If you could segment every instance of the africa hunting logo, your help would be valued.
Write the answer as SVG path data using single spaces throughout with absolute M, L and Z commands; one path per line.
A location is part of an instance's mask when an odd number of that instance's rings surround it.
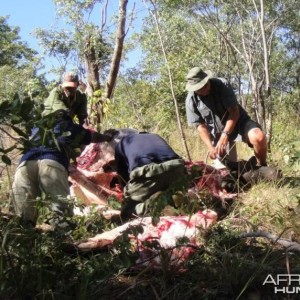
M 274 287 L 274 293 L 277 294 L 300 294 L 300 274 L 281 274 L 273 275 L 273 277 L 270 273 L 266 278 L 263 283 L 263 285 L 273 285 Z

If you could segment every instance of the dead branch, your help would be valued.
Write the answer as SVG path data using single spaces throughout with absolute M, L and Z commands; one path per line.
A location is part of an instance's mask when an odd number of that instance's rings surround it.
M 266 232 L 262 231 L 255 231 L 257 232 L 253 232 L 243 233 L 239 235 L 240 238 L 244 238 L 253 237 L 251 238 L 261 237 L 266 238 L 271 240 L 275 243 L 277 243 L 281 245 L 286 248 L 287 251 L 296 251 L 300 252 L 300 244 L 287 239 L 281 238 L 271 233 Z
M 104 30 L 105 24 L 106 26 L 107 14 L 107 9 L 109 0 L 106 0 L 106 4 L 105 2 L 104 8 L 102 8 L 101 15 L 101 32 L 105 31 Z
M 179 114 L 178 102 L 175 95 L 174 87 L 173 82 L 173 78 L 171 70 L 167 56 L 163 39 L 161 32 L 159 23 L 157 15 L 157 10 L 154 2 L 152 0 L 150 1 L 153 7 L 153 10 L 149 9 L 145 0 L 144 3 L 145 5 L 152 16 L 155 22 L 156 27 L 161 47 L 169 77 L 170 88 L 174 103 L 177 120 L 177 121 L 179 132 L 181 136 L 181 140 L 183 144 L 187 158 L 187 160 L 191 161 L 191 159 L 190 154 L 188 149 L 184 132 L 182 128 L 182 126 Z
M 107 82 L 106 87 L 105 98 L 111 99 L 110 98 L 112 97 L 114 88 L 116 83 L 117 77 L 119 71 L 120 63 L 121 58 L 124 44 L 125 35 L 126 35 L 125 31 L 126 19 L 127 8 L 128 0 L 119 0 L 119 20 L 116 39 L 116 42 L 112 59 L 110 71 Z

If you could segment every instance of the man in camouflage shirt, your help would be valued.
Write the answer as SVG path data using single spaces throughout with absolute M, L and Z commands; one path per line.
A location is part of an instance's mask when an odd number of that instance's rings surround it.
M 80 125 L 83 125 L 88 115 L 87 110 L 87 96 L 78 89 L 79 85 L 79 79 L 77 74 L 73 72 L 65 72 L 62 79 L 62 84 L 52 90 L 47 98 L 44 103 L 44 110 L 42 114 L 43 117 L 48 115 L 58 110 L 65 110 L 69 112 L 69 116 L 73 119 L 77 120 Z

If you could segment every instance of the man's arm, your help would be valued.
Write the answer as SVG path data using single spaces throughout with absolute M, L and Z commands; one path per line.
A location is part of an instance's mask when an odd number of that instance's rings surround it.
M 76 112 L 78 120 L 80 125 L 83 125 L 87 123 L 88 114 L 87 107 L 87 97 L 85 93 L 82 93 L 79 89 L 78 91 L 77 89 L 76 94 L 78 100 Z
M 239 109 L 238 105 L 233 105 L 235 106 L 232 106 L 227 109 L 228 113 L 228 118 L 223 131 L 215 148 L 217 155 L 222 157 L 222 156 L 226 154 L 226 149 L 229 139 L 230 134 L 231 134 L 235 127 L 238 121 L 240 116 Z
M 194 126 L 205 122 L 201 114 L 196 106 L 194 97 L 194 93 L 192 93 L 190 92 L 187 97 L 186 100 L 185 105 L 187 122 L 189 126 Z
M 197 127 L 200 137 L 207 147 L 209 151 L 209 155 L 211 159 L 215 159 L 218 156 L 222 157 L 222 156 L 226 154 L 226 147 L 229 140 L 230 135 L 234 129 L 238 121 L 239 117 L 239 109 L 238 105 L 234 105 L 236 106 L 229 107 L 227 111 L 228 111 L 228 118 L 223 131 L 217 144 L 216 147 L 213 146 L 208 128 L 206 124 L 199 124 L 198 129 Z
M 96 132 L 92 132 L 91 138 L 91 142 L 93 143 L 110 142 L 112 140 L 113 136 L 109 134 L 103 134 Z
M 207 147 L 209 151 L 209 155 L 211 159 L 215 159 L 217 155 L 216 150 L 213 145 L 211 140 L 210 133 L 206 124 L 204 123 L 200 123 L 197 128 L 197 129 L 199 133 L 200 137 Z
M 64 110 L 67 111 L 68 109 L 65 104 L 62 100 L 62 91 L 58 86 L 51 91 L 49 95 L 44 102 L 43 105 L 44 106 L 42 114 L 43 117 L 60 110 Z
M 115 149 L 115 156 L 116 170 L 118 174 L 118 178 L 119 184 L 123 187 L 126 185 L 129 180 L 128 164 L 126 158 L 125 159 L 125 154 L 123 150 L 123 148 L 120 143 L 118 143 Z

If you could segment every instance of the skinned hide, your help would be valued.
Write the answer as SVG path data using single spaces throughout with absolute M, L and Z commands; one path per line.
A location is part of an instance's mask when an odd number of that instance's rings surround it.
M 89 205 L 93 204 L 107 206 L 107 201 L 108 197 L 113 196 L 121 202 L 122 200 L 122 190 L 118 184 L 114 184 L 117 182 L 117 173 L 110 168 L 105 168 L 108 166 L 113 165 L 114 157 L 113 147 L 108 143 L 95 143 L 87 146 L 79 158 L 77 158 L 77 164 L 70 167 L 70 174 L 69 179 L 72 184 L 71 189 L 71 195 L 80 199 L 85 205 Z M 186 167 L 189 172 L 192 167 L 197 166 L 202 174 L 199 178 L 195 178 L 194 182 L 191 182 L 191 188 L 189 193 L 194 194 L 204 189 L 206 190 L 214 196 L 222 200 L 235 197 L 236 193 L 229 193 L 224 189 L 222 187 L 222 179 L 228 174 L 228 170 L 224 169 L 216 169 L 208 165 L 201 161 L 195 162 L 187 162 Z
M 105 248 L 108 246 L 113 246 L 114 242 L 123 234 L 128 234 L 134 251 L 138 252 L 138 258 L 135 264 L 145 267 L 145 266 L 158 267 L 161 265 L 161 258 L 160 253 L 163 248 L 168 253 L 168 257 L 170 264 L 178 266 L 183 262 L 201 245 L 198 238 L 201 231 L 206 230 L 217 221 L 217 214 L 211 210 L 207 210 L 198 212 L 190 216 L 167 216 L 161 217 L 157 225 L 153 226 L 151 217 L 138 218 L 114 229 L 102 233 L 90 238 L 86 241 L 77 243 L 76 248 L 82 252 Z M 131 229 L 137 226 L 141 226 L 142 228 L 137 235 L 133 235 Z M 147 247 L 147 243 L 153 243 L 154 241 L 157 247 Z M 182 240 L 184 237 L 185 241 Z

